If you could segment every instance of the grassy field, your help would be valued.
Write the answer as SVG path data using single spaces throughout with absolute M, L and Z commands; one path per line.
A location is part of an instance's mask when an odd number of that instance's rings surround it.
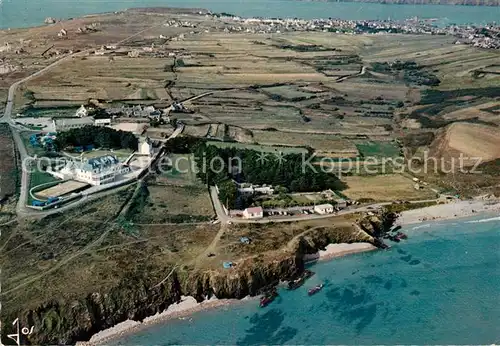
M 382 158 L 392 158 L 401 156 L 401 150 L 399 146 L 395 143 L 391 142 L 382 142 L 368 141 L 366 142 L 357 142 L 356 146 L 358 149 L 361 156 L 365 158 L 371 157 Z
M 142 198 L 141 202 L 141 194 L 137 198 L 139 201 L 138 207 L 130 211 L 130 220 L 138 224 L 186 223 L 205 221 L 209 221 L 214 214 L 209 194 L 207 189 L 203 187 L 187 186 L 182 187 L 169 185 L 149 185 Z
M 280 153 L 287 154 L 307 154 L 308 150 L 304 148 L 297 147 L 273 146 L 259 145 L 255 144 L 251 144 L 232 142 L 228 142 L 208 141 L 207 144 L 215 146 L 219 148 L 234 148 L 252 150 L 259 152 L 270 153 Z
M 414 200 L 431 199 L 436 198 L 436 194 L 429 189 L 417 190 L 414 189 L 414 181 L 401 175 L 391 174 L 393 175 L 365 176 L 348 176 L 342 177 L 342 181 L 346 183 L 348 187 L 342 193 L 349 198 L 355 200 L 370 200 L 383 202 L 383 201 L 406 200 Z
M 163 165 L 159 168 L 161 172 L 156 178 L 159 183 L 163 183 L 183 186 L 186 185 L 197 185 L 201 183 L 196 176 L 195 169 L 196 165 L 193 154 L 169 154 L 168 158 Z
M 261 144 L 270 145 L 290 145 L 305 146 L 313 148 L 318 154 L 336 157 L 354 157 L 358 156 L 358 150 L 351 140 L 345 139 L 335 135 L 319 134 L 309 134 L 291 133 L 276 131 L 253 131 L 253 136 L 255 141 Z
M 35 169 L 30 175 L 30 189 L 36 186 L 43 184 L 47 184 L 49 183 L 58 181 L 58 179 L 48 173 Z
M 7 196 L 15 194 L 17 182 L 18 181 L 15 154 L 14 145 L 8 125 L 0 124 L 0 200 Z

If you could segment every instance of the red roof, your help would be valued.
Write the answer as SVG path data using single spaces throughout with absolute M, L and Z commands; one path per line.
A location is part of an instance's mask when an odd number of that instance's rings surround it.
M 248 213 L 254 214 L 258 213 L 262 213 L 263 211 L 262 207 L 250 207 L 252 208 L 247 208 L 246 211 Z

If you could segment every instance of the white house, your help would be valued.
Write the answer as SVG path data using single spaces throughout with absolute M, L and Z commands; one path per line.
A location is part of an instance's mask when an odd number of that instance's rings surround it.
M 96 126 L 107 126 L 111 125 L 111 119 L 109 118 L 105 118 L 107 119 L 95 119 L 94 124 Z
M 148 137 L 145 137 L 139 144 L 139 154 L 141 155 L 145 155 L 151 157 L 153 153 L 153 149 L 151 141 Z
M 75 165 L 76 180 L 86 182 L 92 185 L 100 185 L 109 183 L 115 180 L 116 176 L 130 172 L 130 167 L 122 165 L 115 156 L 108 155 L 100 157 L 93 158 Z
M 75 116 L 80 118 L 87 117 L 88 115 L 88 110 L 83 106 L 85 105 L 81 105 L 81 106 L 76 112 Z
M 117 176 L 130 172 L 130 167 L 122 164 L 119 161 L 115 156 L 108 155 L 106 156 L 98 157 L 82 161 L 83 162 L 73 161 L 69 162 L 66 166 L 54 175 L 68 179 L 72 179 L 90 184 L 91 185 L 101 185 L 113 182 Z
M 322 215 L 326 214 L 333 213 L 334 209 L 334 207 L 330 204 L 321 204 L 323 205 L 318 205 L 314 206 L 314 211 L 319 214 Z
M 246 219 L 256 219 L 263 218 L 263 211 L 262 207 L 251 207 L 253 208 L 248 208 L 243 211 L 243 217 Z

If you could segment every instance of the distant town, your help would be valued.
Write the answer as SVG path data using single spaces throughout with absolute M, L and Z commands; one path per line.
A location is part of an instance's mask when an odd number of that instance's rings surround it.
M 481 48 L 490 49 L 500 49 L 500 24 L 492 24 L 484 26 L 461 26 L 453 25 L 442 27 L 435 26 L 433 19 L 427 19 L 411 18 L 403 21 L 385 20 L 363 20 L 359 21 L 353 20 L 331 19 L 315 19 L 311 20 L 299 19 L 281 19 L 243 18 L 236 16 L 222 14 L 223 18 L 236 24 L 225 29 L 226 32 L 232 32 L 271 33 L 278 33 L 296 31 L 322 31 L 327 32 L 361 34 L 370 33 L 376 34 L 384 33 L 424 34 L 429 35 L 451 35 L 457 37 L 456 44 L 466 44 Z M 252 24 L 255 28 L 249 29 L 236 23 L 247 25 Z

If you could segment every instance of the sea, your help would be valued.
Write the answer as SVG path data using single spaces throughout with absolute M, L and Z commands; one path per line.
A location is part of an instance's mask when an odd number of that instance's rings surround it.
M 219 344 L 245 345 L 280 344 L 364 344 L 500 344 L 500 217 L 493 215 L 464 220 L 405 227 L 404 231 L 410 238 L 400 243 L 393 243 L 390 249 L 357 254 L 315 264 L 310 269 L 316 273 L 304 286 L 294 291 L 279 288 L 279 298 L 263 309 L 258 306 L 258 301 L 251 300 L 196 313 L 183 320 L 176 319 L 148 327 L 136 333 L 113 341 L 110 345 L 164 345 L 183 344 L 196 345 Z M 310 298 L 307 293 L 308 288 L 321 283 L 325 284 L 324 289 Z
M 202 8 L 217 12 L 225 12 L 247 17 L 298 17 L 307 19 L 318 18 L 336 18 L 356 20 L 379 19 L 387 19 L 400 20 L 416 17 L 434 20 L 435 25 L 460 24 L 485 24 L 500 21 L 500 7 L 449 6 L 443 5 L 409 5 L 341 2 L 331 1 L 264 0 L 119 0 L 0 0 L 0 28 L 13 28 L 43 25 L 44 19 L 50 17 L 65 19 L 90 14 L 117 11 L 135 7 L 149 7 L 160 6 L 190 8 Z

